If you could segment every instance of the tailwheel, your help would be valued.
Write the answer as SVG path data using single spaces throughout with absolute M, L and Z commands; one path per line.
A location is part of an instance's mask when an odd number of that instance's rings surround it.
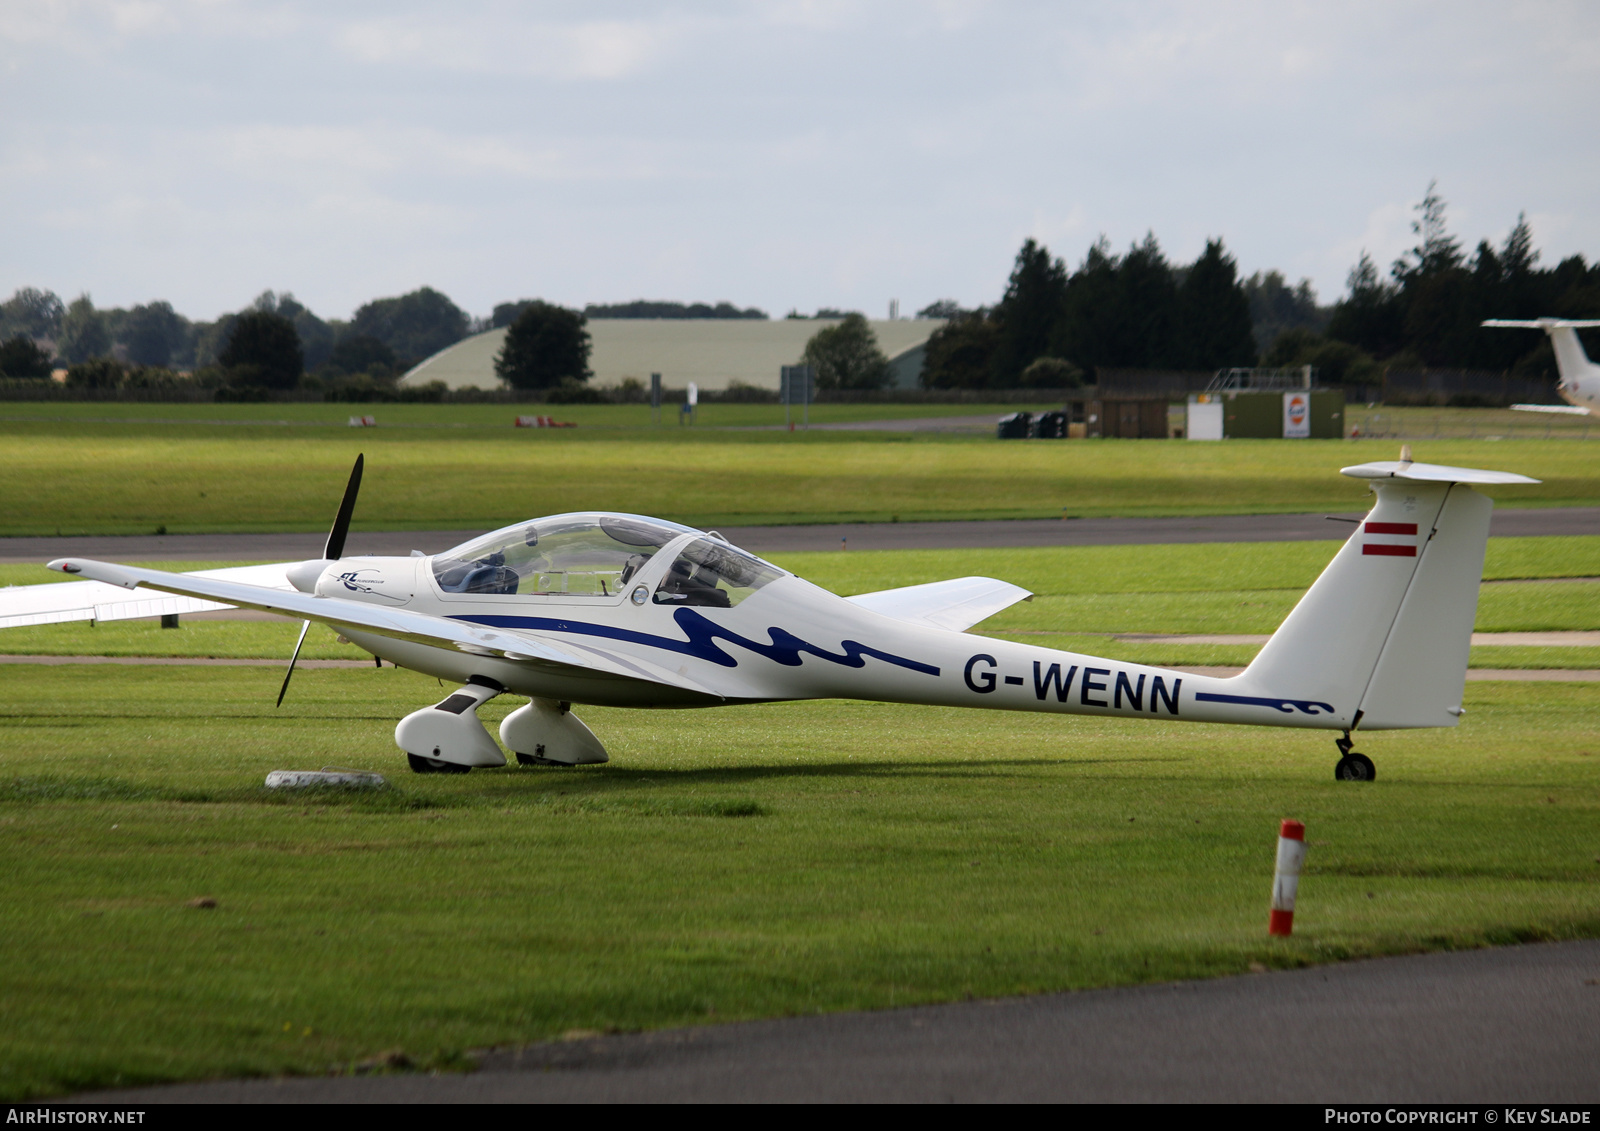
M 408 753 L 407 757 L 410 769 L 415 773 L 424 774 L 464 774 L 469 772 L 471 767 L 433 758 L 424 757 Z

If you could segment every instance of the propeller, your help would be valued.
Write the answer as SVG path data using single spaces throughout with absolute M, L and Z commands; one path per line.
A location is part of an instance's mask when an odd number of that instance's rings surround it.
M 283 701 L 299 655 L 311 623 L 308 619 L 303 624 L 279 693 L 275 706 L 280 708 Z
M 364 452 L 356 458 L 339 508 L 325 544 L 323 560 L 339 560 L 343 553 L 351 519 L 362 477 L 364 462 Z M 303 624 L 277 699 L 276 706 L 281 707 L 311 622 L 307 619 Z
M 342 556 L 354 507 L 362 478 L 364 462 L 364 454 L 358 454 L 352 469 L 339 509 L 325 545 L 323 557 L 329 560 L 337 560 Z

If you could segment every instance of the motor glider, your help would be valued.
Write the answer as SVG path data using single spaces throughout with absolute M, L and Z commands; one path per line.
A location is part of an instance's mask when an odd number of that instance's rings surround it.
M 48 564 L 85 582 L 0 590 L 0 627 L 80 619 L 113 620 L 245 607 L 304 621 L 279 697 L 281 705 L 309 626 L 318 621 L 377 658 L 456 685 L 448 696 L 401 719 L 394 735 L 414 771 L 458 773 L 507 764 L 505 755 L 478 718 L 478 709 L 501 694 L 528 698 L 499 725 L 499 738 L 522 764 L 582 765 L 608 761 L 607 751 L 571 707 L 691 708 L 828 698 L 1148 719 L 1290 727 L 1337 732 L 1338 779 L 1372 780 L 1374 763 L 1353 748 L 1356 732 L 1458 725 L 1492 505 L 1476 486 L 1536 483 L 1521 475 L 1412 462 L 1406 450 L 1400 459 L 1347 466 L 1342 473 L 1370 483 L 1373 508 L 1249 666 L 1229 679 L 970 635 L 965 630 L 1032 594 L 1003 580 L 974 576 L 842 598 L 729 543 L 719 534 L 641 515 L 601 512 L 561 514 L 507 526 L 437 555 L 342 556 L 364 466 L 358 456 L 321 559 L 182 574 L 68 556 Z

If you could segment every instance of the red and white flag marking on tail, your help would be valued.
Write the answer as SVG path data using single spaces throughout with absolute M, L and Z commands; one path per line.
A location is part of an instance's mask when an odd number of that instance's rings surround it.
M 1364 522 L 1362 532 L 1363 538 L 1362 555 L 1381 556 L 1416 557 L 1418 526 L 1412 523 L 1377 522 Z M 1404 535 L 1409 541 L 1376 541 L 1366 540 L 1372 536 L 1383 536 L 1391 538 Z

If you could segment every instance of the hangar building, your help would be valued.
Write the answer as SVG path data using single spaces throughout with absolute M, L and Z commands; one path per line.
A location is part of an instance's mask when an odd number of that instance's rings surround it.
M 810 337 L 838 320 L 648 319 L 590 319 L 586 324 L 592 340 L 591 366 L 594 386 L 616 386 L 629 376 L 648 384 L 650 373 L 662 373 L 664 386 L 682 388 L 692 381 L 701 389 L 720 390 L 735 382 L 777 390 L 782 366 L 797 363 Z M 506 331 L 498 329 L 471 336 L 422 361 L 401 378 L 401 386 L 441 381 L 451 388 L 500 388 L 494 365 Z M 881 348 L 890 358 L 896 388 L 918 388 L 928 337 L 944 323 L 940 319 L 869 321 Z

